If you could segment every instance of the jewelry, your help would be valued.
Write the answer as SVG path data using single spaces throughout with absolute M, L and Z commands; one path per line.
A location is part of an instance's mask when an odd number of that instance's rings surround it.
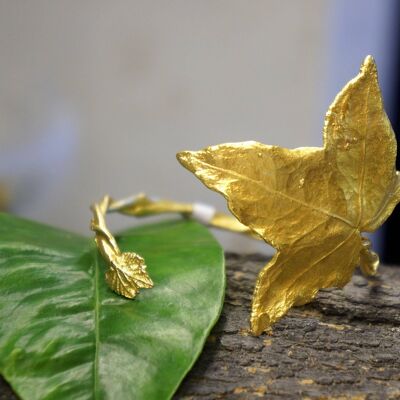
M 117 293 L 127 298 L 132 299 L 136 296 L 140 288 L 153 288 L 153 283 L 146 270 L 146 266 L 143 258 L 139 255 L 133 252 L 121 252 L 114 237 L 108 229 L 105 222 L 105 216 L 112 202 L 110 196 L 105 196 L 100 202 L 91 206 L 93 214 L 93 218 L 91 222 L 91 228 L 95 233 L 95 241 L 98 248 L 109 268 L 106 274 L 106 281 L 110 288 Z
M 107 213 L 117 212 L 126 215 L 140 217 L 170 213 L 179 213 L 185 218 L 193 218 L 202 224 L 248 235 L 254 238 L 259 239 L 249 228 L 239 222 L 236 218 L 216 211 L 213 207 L 200 203 L 191 204 L 164 200 L 150 199 L 144 193 L 121 200 L 115 201 L 107 195 L 98 203 L 92 205 L 93 218 L 91 224 L 91 228 L 95 233 L 95 241 L 99 251 L 109 268 L 106 274 L 106 282 L 113 291 L 129 299 L 135 298 L 141 288 L 152 288 L 154 284 L 148 274 L 144 259 L 135 252 L 121 252 L 115 239 L 106 226 L 105 217 Z

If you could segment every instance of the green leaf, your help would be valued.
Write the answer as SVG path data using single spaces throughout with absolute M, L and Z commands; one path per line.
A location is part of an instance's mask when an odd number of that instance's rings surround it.
M 22 399 L 124 399 L 161 399 L 170 398 L 199 355 L 209 332 L 220 314 L 225 286 L 224 260 L 221 248 L 205 227 L 191 221 L 172 221 L 144 226 L 124 232 L 117 238 L 122 251 L 136 251 L 145 258 L 149 273 L 155 284 L 154 289 L 142 290 L 135 300 L 127 300 L 113 293 L 106 285 L 104 275 L 106 268 L 91 239 L 0 213 L 0 372 Z

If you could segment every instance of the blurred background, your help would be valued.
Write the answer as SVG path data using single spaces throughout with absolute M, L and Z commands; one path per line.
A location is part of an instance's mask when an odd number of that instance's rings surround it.
M 323 117 L 328 106 L 344 84 L 358 73 L 360 64 L 367 54 L 372 54 L 377 61 L 386 109 L 395 128 L 399 131 L 399 33 L 400 3 L 393 0 L 266 0 L 240 1 L 236 0 L 104 1 L 0 0 L 0 206 L 19 215 L 84 234 L 89 236 L 90 204 L 107 193 L 118 199 L 138 192 L 183 201 L 203 201 L 225 211 L 225 202 L 220 196 L 208 190 L 176 161 L 175 152 L 225 142 L 252 140 L 289 147 L 321 145 Z M 399 218 L 397 214 L 375 237 L 375 245 L 389 262 L 399 262 L 395 241 Z M 225 248 L 246 252 L 268 250 L 263 244 L 231 234 L 217 233 Z M 113 222 L 115 228 L 144 222 L 120 218 Z

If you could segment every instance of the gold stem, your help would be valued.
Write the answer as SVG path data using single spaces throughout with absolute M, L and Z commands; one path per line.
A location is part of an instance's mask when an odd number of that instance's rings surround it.
M 141 256 L 132 252 L 125 253 L 121 251 L 113 235 L 106 226 L 105 214 L 113 212 L 139 217 L 172 213 L 177 213 L 186 218 L 193 218 L 206 225 L 244 234 L 260 240 L 256 234 L 233 217 L 217 212 L 211 207 L 199 204 L 182 203 L 165 200 L 153 200 L 142 194 L 122 200 L 114 200 L 107 195 L 98 203 L 93 204 L 91 208 L 93 215 L 90 228 L 95 232 L 95 241 L 98 248 L 109 269 L 106 273 L 106 280 L 110 288 L 120 295 L 131 299 L 135 297 L 141 288 L 150 288 L 154 285 L 146 270 L 145 262 Z
M 95 233 L 95 241 L 100 253 L 108 266 L 108 270 L 106 273 L 106 281 L 110 288 L 119 294 L 127 298 L 132 299 L 138 294 L 140 288 L 149 288 L 153 287 L 153 283 L 146 270 L 145 262 L 141 256 L 132 252 L 121 252 L 114 237 L 108 229 L 105 220 L 105 215 L 109 210 L 111 204 L 111 200 L 109 196 L 105 196 L 100 202 L 92 205 L 91 209 L 93 213 L 93 217 L 91 223 L 91 228 Z
M 220 212 L 217 212 L 208 207 L 210 217 L 207 221 L 197 218 L 196 210 L 200 207 L 198 204 L 194 204 L 170 201 L 162 199 L 158 200 L 154 200 L 148 197 L 144 194 L 140 194 L 123 200 L 116 200 L 110 199 L 110 203 L 108 208 L 108 212 L 116 212 L 127 215 L 138 217 L 171 213 L 178 213 L 185 217 L 192 217 L 209 226 L 234 232 L 244 234 L 253 238 L 261 240 L 261 238 L 246 226 L 242 224 L 235 218 Z M 206 206 L 200 205 L 201 208 Z

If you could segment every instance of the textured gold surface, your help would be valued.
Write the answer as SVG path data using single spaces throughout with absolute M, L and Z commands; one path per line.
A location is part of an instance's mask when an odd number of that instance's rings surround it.
M 189 203 L 178 202 L 162 199 L 158 200 L 154 200 L 148 197 L 144 194 L 140 194 L 129 198 L 118 201 L 110 200 L 109 212 L 114 212 L 116 211 L 123 214 L 139 217 L 162 214 L 177 213 L 185 217 L 191 217 L 194 209 L 194 205 Z M 245 234 L 255 238 L 260 239 L 253 231 L 246 226 L 242 224 L 235 218 L 220 212 L 216 212 L 208 224 L 210 226 L 231 231 Z
M 106 226 L 105 217 L 106 213 L 117 212 L 122 214 L 140 217 L 170 213 L 178 213 L 187 218 L 192 216 L 194 209 L 193 204 L 172 201 L 163 199 L 159 200 L 154 200 L 148 197 L 144 194 L 140 194 L 121 200 L 115 200 L 106 195 L 99 203 L 90 206 L 94 216 L 91 223 L 91 228 L 96 234 L 95 241 L 100 252 L 110 269 L 106 273 L 106 280 L 109 287 L 117 293 L 128 298 L 134 298 L 141 288 L 149 288 L 153 287 L 153 283 L 146 271 L 146 266 L 142 257 L 135 253 L 121 253 L 121 252 L 113 236 Z M 254 232 L 231 216 L 219 212 L 215 212 L 208 225 L 215 227 L 245 234 L 260 239 Z
M 114 238 L 108 229 L 105 222 L 105 215 L 110 207 L 111 199 L 106 195 L 98 204 L 94 204 L 91 208 L 93 213 L 91 228 L 95 233 L 95 240 L 98 248 L 109 268 L 106 274 L 106 281 L 110 288 L 117 293 L 127 298 L 131 299 L 135 297 L 141 288 L 149 288 L 153 287 L 153 283 L 146 271 L 146 266 L 142 257 L 135 253 L 131 252 L 121 252 Z
M 280 318 L 293 306 L 310 302 L 321 288 L 334 287 L 343 287 L 351 278 L 354 268 L 359 264 L 365 274 L 374 274 L 379 263 L 377 255 L 371 251 L 369 241 L 361 236 L 361 232 L 373 232 L 384 222 L 400 199 L 400 188 L 398 174 L 395 169 L 396 147 L 395 137 L 385 112 L 378 83 L 376 66 L 372 57 L 368 56 L 363 63 L 359 74 L 345 86 L 337 96 L 326 114 L 323 136 L 324 148 L 299 148 L 294 150 L 252 142 L 225 144 L 209 147 L 201 151 L 193 152 L 186 151 L 178 154 L 178 159 L 182 165 L 194 173 L 207 187 L 223 194 L 228 202 L 229 209 L 241 222 L 277 249 L 276 254 L 259 275 L 254 292 L 251 317 L 251 329 L 254 334 L 260 334 Z

